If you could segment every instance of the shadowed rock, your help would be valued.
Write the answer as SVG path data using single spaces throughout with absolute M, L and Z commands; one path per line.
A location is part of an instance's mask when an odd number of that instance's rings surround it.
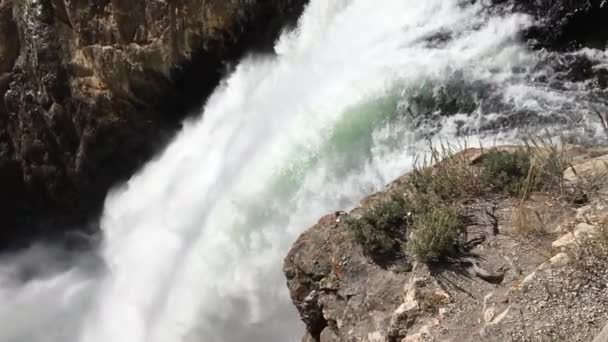
M 0 247 L 31 235 L 54 235 L 53 230 L 63 231 L 69 226 L 77 226 L 99 211 L 108 188 L 128 177 L 166 143 L 179 126 L 182 119 L 199 108 L 227 70 L 226 64 L 237 60 L 248 50 L 267 51 L 284 25 L 294 22 L 302 10 L 305 0 L 233 1 L 88 0 L 66 1 L 62 0 L 24 1 L 1 0 L 0 5 L 0 190 Z M 34 228 L 41 217 L 54 217 L 39 228 Z

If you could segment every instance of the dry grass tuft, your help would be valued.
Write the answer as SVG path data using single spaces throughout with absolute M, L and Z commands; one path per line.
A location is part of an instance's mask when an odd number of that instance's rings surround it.
M 453 148 L 446 144 L 442 144 L 438 147 L 431 147 L 430 157 L 415 163 L 415 166 L 409 178 L 409 183 L 414 194 L 419 195 L 432 195 L 444 202 L 448 202 L 467 197 L 472 197 L 481 195 L 482 191 L 478 169 L 471 166 L 469 158 L 463 153 L 457 154 Z
M 521 204 L 514 208 L 511 214 L 513 219 L 511 220 L 514 231 L 520 234 L 532 236 L 542 236 L 548 234 L 547 226 L 542 213 L 537 210 L 529 208 L 523 203 L 519 203 Z
M 563 172 L 571 165 L 571 161 L 564 146 L 550 141 L 538 139 L 530 139 L 526 141 L 527 151 L 529 151 L 531 161 L 527 176 L 520 191 L 520 195 L 522 199 L 527 198 L 533 191 L 541 191 L 555 195 L 561 198 L 565 195 L 565 190 Z

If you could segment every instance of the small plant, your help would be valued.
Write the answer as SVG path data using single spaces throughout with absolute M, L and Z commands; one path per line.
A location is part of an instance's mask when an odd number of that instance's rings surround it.
M 529 171 L 520 193 L 521 197 L 526 198 L 532 191 L 542 191 L 553 194 L 563 198 L 565 193 L 564 179 L 563 173 L 571 164 L 564 148 L 554 143 L 546 141 L 531 140 L 527 142 L 528 148 L 531 152 L 531 162 Z
M 368 255 L 382 257 L 391 255 L 401 250 L 401 246 L 406 236 L 408 221 L 408 212 L 405 200 L 398 196 L 393 196 L 389 199 L 376 203 L 366 210 L 360 218 L 349 218 L 347 222 L 353 231 L 357 240 L 363 247 L 365 251 Z
M 520 195 L 525 200 L 533 191 L 542 191 L 562 196 L 564 195 L 564 186 L 563 173 L 569 166 L 569 160 L 564 149 L 560 146 L 551 142 L 534 140 L 526 141 L 526 147 L 513 151 L 493 151 L 488 153 L 483 160 L 482 167 L 481 181 L 487 186 L 494 190 L 503 191 L 512 195 Z
M 519 193 L 528 175 L 531 164 L 530 152 L 522 148 L 512 152 L 504 151 L 492 151 L 488 153 L 483 160 L 482 164 L 481 181 L 494 190 L 503 191 L 513 195 Z
M 525 235 L 534 235 L 538 236 L 548 234 L 547 227 L 544 217 L 539 211 L 529 208 L 522 202 L 512 210 L 512 226 L 516 232 Z
M 418 259 L 425 262 L 442 259 L 455 255 L 461 246 L 465 243 L 465 235 L 466 224 L 462 215 L 452 207 L 443 205 L 439 205 L 417 214 L 413 217 L 412 230 L 407 246 L 409 251 L 413 253 Z
M 427 313 L 434 314 L 438 314 L 440 308 L 448 303 L 448 299 L 444 296 L 440 294 L 433 292 L 424 292 L 420 294 L 418 299 L 420 310 Z
M 377 229 L 393 233 L 401 233 L 407 222 L 408 214 L 407 203 L 405 199 L 397 195 L 393 195 L 387 200 L 379 202 L 372 206 L 365 216 L 365 219 L 374 224 Z
M 458 200 L 478 191 L 475 172 L 467 159 L 462 156 L 454 156 L 448 147 L 443 146 L 439 149 L 433 148 L 430 159 L 418 164 L 410 175 L 404 187 L 405 196 L 394 196 L 388 201 L 379 202 L 371 207 L 356 221 L 351 223 L 357 239 L 369 255 L 386 255 L 404 246 L 420 260 L 429 261 L 443 258 L 455 254 L 463 239 L 465 224 L 454 203 Z M 406 244 L 408 230 L 412 231 Z
M 432 147 L 430 158 L 418 163 L 414 168 L 409 179 L 409 183 L 412 188 L 413 195 L 433 195 L 442 201 L 449 202 L 469 196 L 479 195 L 481 191 L 478 172 L 471 166 L 468 158 L 463 154 L 457 156 L 449 146 L 442 145 L 438 148 Z
M 481 191 L 478 170 L 471 166 L 469 159 L 465 154 L 455 155 L 449 146 L 442 145 L 438 148 L 431 147 L 431 157 L 416 166 L 408 179 L 406 187 L 412 213 L 409 238 L 406 249 L 423 262 L 439 260 L 455 255 L 465 242 L 465 235 L 466 223 L 458 208 L 458 203 L 465 199 L 479 195 Z

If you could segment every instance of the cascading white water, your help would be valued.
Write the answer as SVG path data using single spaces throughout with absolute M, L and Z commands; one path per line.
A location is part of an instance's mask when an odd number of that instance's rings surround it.
M 351 208 L 360 199 L 407 170 L 429 136 L 452 139 L 461 120 L 468 132 L 488 141 L 512 138 L 515 129 L 492 130 L 481 134 L 478 128 L 521 108 L 532 111 L 540 117 L 552 115 L 583 90 L 577 89 L 556 90 L 529 82 L 531 69 L 543 56 L 528 51 L 517 40 L 518 33 L 532 22 L 527 16 L 490 14 L 481 4 L 470 5 L 458 0 L 311 0 L 296 31 L 284 34 L 276 46 L 277 56 L 253 56 L 246 58 L 215 92 L 198 119 L 188 122 L 172 144 L 136 176 L 109 195 L 101 222 L 104 238 L 102 253 L 105 268 L 90 270 L 91 263 L 81 263 L 66 270 L 23 282 L 12 280 L 22 265 L 48 260 L 49 251 L 23 254 L 0 263 L 0 342 L 181 342 L 286 341 L 299 339 L 303 330 L 290 303 L 281 270 L 282 258 L 299 233 L 328 211 Z M 475 99 L 476 110 L 443 118 L 430 99 L 455 82 L 460 86 L 481 84 L 504 111 L 488 111 L 483 99 Z M 576 108 L 568 107 L 568 113 L 580 112 L 585 103 Z

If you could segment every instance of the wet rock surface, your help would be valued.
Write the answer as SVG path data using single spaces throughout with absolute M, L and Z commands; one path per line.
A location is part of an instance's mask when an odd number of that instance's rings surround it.
M 534 1 L 518 0 L 493 0 L 493 4 L 506 6 L 511 10 L 532 15 L 537 21 L 536 26 L 524 32 L 524 36 L 533 47 L 559 51 L 570 51 L 586 47 L 592 48 L 605 49 L 608 38 L 608 24 L 605 19 L 608 15 L 608 3 L 602 0 L 579 0 L 575 1 L 565 0 L 538 0 Z

